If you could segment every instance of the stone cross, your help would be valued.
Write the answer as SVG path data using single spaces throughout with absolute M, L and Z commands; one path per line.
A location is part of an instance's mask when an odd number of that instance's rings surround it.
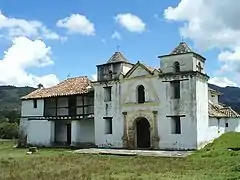
M 181 36 L 181 42 L 184 42 L 184 36 Z
M 119 52 L 120 48 L 119 44 L 118 46 L 117 44 L 117 52 Z

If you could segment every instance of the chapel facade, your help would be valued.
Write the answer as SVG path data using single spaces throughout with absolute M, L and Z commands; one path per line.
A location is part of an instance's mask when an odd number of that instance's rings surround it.
M 21 128 L 27 139 L 27 144 L 50 146 L 61 143 L 69 145 L 82 145 L 87 143 L 99 147 L 105 147 L 131 149 L 179 149 L 186 150 L 199 149 L 215 138 L 228 131 L 240 131 L 240 115 L 230 108 L 219 103 L 218 100 L 220 93 L 208 87 L 208 81 L 209 77 L 205 71 L 205 65 L 206 59 L 199 54 L 192 51 L 185 42 L 181 42 L 170 54 L 159 56 L 159 62 L 160 68 L 153 68 L 146 65 L 141 62 L 133 63 L 125 58 L 123 54 L 119 51 L 115 52 L 109 60 L 105 63 L 97 65 L 97 80 L 93 82 L 86 77 L 78 77 L 68 79 L 53 87 L 39 89 L 22 98 L 22 109 Z M 45 129 L 44 134 L 42 129 Z

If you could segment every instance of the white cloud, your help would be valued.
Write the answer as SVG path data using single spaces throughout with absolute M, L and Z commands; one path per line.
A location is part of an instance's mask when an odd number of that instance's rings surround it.
M 114 32 L 111 37 L 113 38 L 111 39 L 115 39 L 120 40 L 121 38 L 121 36 L 119 32 L 118 31 L 114 31 Z
M 120 25 L 128 30 L 128 31 L 133 32 L 138 32 L 140 33 L 146 30 L 146 25 L 143 21 L 142 19 L 141 19 L 137 16 L 130 13 L 125 13 L 127 14 L 118 14 L 115 18 L 116 22 Z
M 232 86 L 236 86 L 238 85 L 234 82 L 230 80 L 226 77 L 214 77 L 210 79 L 209 78 L 209 83 L 212 84 L 214 84 L 221 87 Z
M 237 47 L 233 50 L 226 50 L 221 52 L 218 57 L 220 61 L 229 61 L 240 62 L 240 47 Z
M 90 80 L 95 81 L 97 81 L 97 74 L 92 74 L 90 78 Z
M 230 71 L 234 71 L 236 74 L 240 73 L 240 26 L 238 18 L 240 15 L 240 1 L 232 0 L 194 0 L 194 4 L 191 0 L 181 0 L 176 7 L 169 7 L 165 10 L 164 15 L 165 19 L 178 22 L 184 22 L 180 30 L 181 35 L 194 41 L 195 45 L 203 50 L 216 48 L 222 50 L 218 56 L 219 59 L 222 64 L 221 68 L 222 72 Z
M 50 57 L 51 53 L 51 48 L 46 46 L 46 44 L 41 40 L 31 40 L 26 37 L 18 37 L 13 39 L 12 46 L 5 51 L 2 60 L 0 60 L 0 80 L 1 84 L 9 84 L 19 86 L 35 86 L 40 83 L 47 87 L 55 84 L 59 82 L 58 78 L 54 74 L 50 74 L 42 76 L 37 76 L 33 74 L 27 72 L 27 69 L 34 67 L 36 68 L 43 67 L 54 64 Z
M 195 41 L 197 45 L 204 48 L 219 47 L 223 48 L 228 47 L 235 47 L 240 45 L 240 26 L 238 22 L 238 18 L 240 14 L 240 1 L 230 0 L 214 0 L 209 1 L 203 0 L 195 0 L 193 4 L 191 0 L 181 0 L 177 7 L 169 7 L 166 9 L 164 14 L 165 18 L 169 20 L 185 22 L 184 26 L 181 29 L 181 34 Z
M 22 36 L 24 36 L 30 38 L 39 38 L 50 39 L 54 40 L 57 39 L 61 39 L 60 35 L 59 35 L 55 32 L 49 29 L 44 25 L 40 22 L 35 20 L 28 20 L 17 18 L 8 17 L 6 16 L 0 11 L 0 30 L 5 31 L 0 33 L 7 33 L 7 36 L 11 39 L 15 37 Z
M 221 69 L 223 72 L 230 71 L 234 71 L 239 73 L 240 75 L 240 47 L 237 47 L 233 50 L 224 50 L 219 53 L 218 58 L 222 63 L 223 64 L 221 68 Z
M 73 14 L 63 19 L 58 20 L 57 24 L 55 24 L 59 27 L 65 28 L 67 29 L 69 33 L 77 33 L 88 36 L 95 35 L 95 31 L 94 24 L 84 16 L 79 14 Z

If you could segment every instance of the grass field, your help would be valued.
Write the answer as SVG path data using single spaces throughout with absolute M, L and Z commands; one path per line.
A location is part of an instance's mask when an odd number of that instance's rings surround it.
M 122 157 L 114 156 L 92 155 L 87 155 L 73 154 L 67 150 L 51 149 L 40 149 L 38 154 L 27 156 L 26 153 L 27 149 L 19 149 L 13 148 L 13 142 L 0 142 L 0 179 L 4 180 L 69 180 L 90 179 L 94 180 L 101 179 L 106 180 L 121 179 L 144 179 L 148 180 L 157 179 L 171 180 L 175 179 L 186 180 L 196 180 L 201 179 L 208 180 L 236 180 L 240 179 L 240 152 L 227 150 L 227 148 L 240 148 L 240 133 L 230 133 L 224 135 L 213 143 L 202 150 L 186 158 L 168 158 L 146 157 Z

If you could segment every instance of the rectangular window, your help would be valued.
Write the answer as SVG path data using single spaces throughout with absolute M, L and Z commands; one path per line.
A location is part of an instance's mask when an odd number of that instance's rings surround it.
M 105 134 L 112 134 L 112 117 L 106 117 L 104 118 L 105 122 Z
M 171 82 L 172 94 L 172 98 L 176 99 L 180 99 L 180 81 L 178 80 L 174 81 Z
M 181 121 L 180 116 L 173 116 L 172 119 L 172 134 L 181 134 Z
M 111 101 L 112 100 L 111 96 L 111 92 L 112 88 L 111 90 L 112 87 L 104 87 L 104 101 L 107 102 Z
M 225 123 L 225 127 L 228 127 L 229 126 L 227 122 Z
M 33 102 L 33 108 L 37 108 L 37 99 L 34 99 Z

